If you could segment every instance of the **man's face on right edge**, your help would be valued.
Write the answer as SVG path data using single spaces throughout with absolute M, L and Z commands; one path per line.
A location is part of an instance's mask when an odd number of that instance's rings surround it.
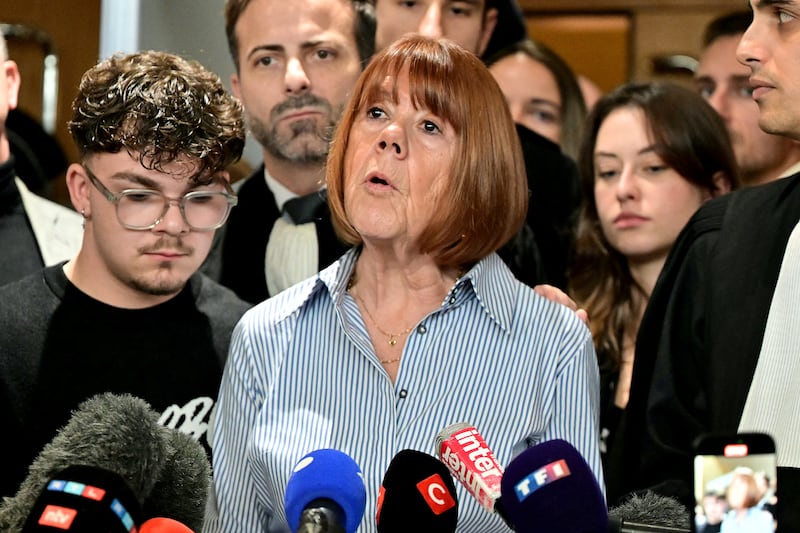
M 738 34 L 718 37 L 701 54 L 695 77 L 695 84 L 698 91 L 723 119 L 728 129 L 742 180 L 746 183 L 761 176 L 764 171 L 774 167 L 778 169 L 786 157 L 788 143 L 787 138 L 766 133 L 759 126 L 759 109 L 752 96 L 752 89 L 749 82 L 750 70 L 736 59 L 736 50 L 742 35 Z
M 434 38 L 444 37 L 454 41 L 479 56 L 486 48 L 496 23 L 497 10 L 493 8 L 486 10 L 486 0 L 375 0 L 375 12 L 377 21 L 376 38 L 376 50 L 381 50 L 407 33 L 417 33 Z
M 361 66 L 354 33 L 355 15 L 349 0 L 305 0 L 301 3 L 283 0 L 253 0 L 242 13 L 235 26 L 239 58 L 239 72 L 232 77 L 232 90 L 240 98 L 246 111 L 250 131 L 267 152 L 280 159 L 301 163 L 325 163 L 330 135 L 361 72 Z
M 750 68 L 750 82 L 753 88 L 753 98 L 759 106 L 759 124 L 762 129 L 770 133 L 784 135 L 800 141 L 800 112 L 796 104 L 800 99 L 800 0 L 783 0 L 779 2 L 771 0 L 750 0 L 753 13 L 753 22 L 742 37 L 737 49 L 737 57 L 740 62 Z

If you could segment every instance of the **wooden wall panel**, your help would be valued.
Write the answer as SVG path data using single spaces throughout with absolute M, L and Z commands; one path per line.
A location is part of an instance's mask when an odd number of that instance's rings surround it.
M 653 69 L 654 61 L 658 56 L 683 55 L 698 57 L 701 50 L 701 40 L 705 26 L 721 11 L 710 9 L 680 10 L 673 9 L 665 9 L 658 12 L 648 12 L 638 13 L 636 17 L 634 37 L 634 46 L 636 50 L 632 71 L 632 81 L 647 81 L 655 79 L 664 79 L 686 84 L 691 83 L 691 73 L 682 77 L 678 75 L 660 74 Z
M 585 76 L 596 83 L 602 90 L 608 91 L 628 78 L 630 69 L 632 21 L 627 15 L 604 14 L 587 15 L 583 14 L 573 15 L 540 14 L 528 18 L 528 30 L 531 37 L 545 44 L 556 52 L 571 66 L 575 73 Z
M 694 9 L 698 7 L 709 8 L 728 9 L 732 10 L 746 8 L 746 0 L 516 0 L 525 11 L 548 11 L 552 12 L 579 11 L 586 12 L 599 11 L 603 12 L 617 10 L 642 11 L 656 11 L 667 8 L 679 8 Z
M 588 77 L 605 90 L 627 81 L 667 80 L 686 85 L 691 84 L 691 74 L 685 71 L 660 72 L 653 69 L 656 58 L 679 55 L 697 57 L 700 51 L 700 41 L 704 27 L 714 16 L 731 11 L 746 8 L 746 3 L 741 0 L 518 0 L 526 16 L 531 37 L 542 40 L 568 61 L 575 71 Z
M 69 117 L 71 102 L 80 80 L 81 75 L 97 61 L 99 48 L 100 0 L 27 0 L 23 1 L 3 1 L 3 7 L 0 11 L 0 22 L 25 25 L 46 32 L 52 39 L 59 62 L 58 100 L 56 122 L 56 138 L 70 161 L 77 161 L 77 153 L 67 132 L 66 123 Z M 40 49 L 30 44 L 9 42 L 9 54 L 19 65 L 22 76 L 20 108 L 38 119 L 41 115 L 42 58 Z M 53 197 L 63 203 L 69 203 L 62 179 L 54 183 Z

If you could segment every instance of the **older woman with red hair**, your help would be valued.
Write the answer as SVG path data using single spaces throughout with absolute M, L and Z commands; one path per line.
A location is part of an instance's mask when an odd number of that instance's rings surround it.
M 209 518 L 209 531 L 286 531 L 282 497 L 295 462 L 314 449 L 335 448 L 352 456 L 362 469 L 367 492 L 367 509 L 359 531 L 372 531 L 382 477 L 394 455 L 407 448 L 434 454 L 438 431 L 454 423 L 469 422 L 480 431 L 502 465 L 528 446 L 556 438 L 568 440 L 583 454 L 602 487 L 602 471 L 598 449 L 598 371 L 590 332 L 571 309 L 543 298 L 515 278 L 495 252 L 522 226 L 527 209 L 527 185 L 520 145 L 502 93 L 479 58 L 449 41 L 414 36 L 401 39 L 376 56 L 361 76 L 337 129 L 327 166 L 329 201 L 337 233 L 354 247 L 331 267 L 256 307 L 237 327 L 221 391 L 214 438 L 215 511 Z M 499 517 L 484 510 L 460 488 L 458 531 L 507 532 Z

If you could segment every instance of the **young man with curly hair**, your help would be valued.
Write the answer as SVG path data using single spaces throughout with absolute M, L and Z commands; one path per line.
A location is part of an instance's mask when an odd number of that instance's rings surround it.
M 69 418 L 70 411 L 87 398 L 101 392 L 129 393 L 144 399 L 162 414 L 161 424 L 177 428 L 204 442 L 208 419 L 216 397 L 232 329 L 248 306 L 229 291 L 196 272 L 209 250 L 216 229 L 223 224 L 237 200 L 230 186 L 226 168 L 240 157 L 245 137 L 241 106 L 225 89 L 219 78 L 196 63 L 162 52 L 145 52 L 104 60 L 83 75 L 68 128 L 80 152 L 80 162 L 69 166 L 66 179 L 72 203 L 85 220 L 82 246 L 75 257 L 1 288 L 0 295 L 0 424 L 5 438 L 0 439 L 0 495 L 12 495 L 24 477 L 28 464 Z

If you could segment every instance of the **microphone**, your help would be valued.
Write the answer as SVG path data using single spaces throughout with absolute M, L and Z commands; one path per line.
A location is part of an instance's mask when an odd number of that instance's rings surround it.
M 376 519 L 378 533 L 406 533 L 410 531 L 434 531 L 442 533 L 455 532 L 457 523 L 458 507 L 454 483 L 448 469 L 441 461 L 430 455 L 419 451 L 407 449 L 397 453 L 391 461 L 384 476 L 379 494 Z
M 304 456 L 295 466 L 287 484 L 284 499 L 284 505 L 287 521 L 292 531 L 298 533 L 355 533 L 364 514 L 366 503 L 366 491 L 361 470 L 354 460 L 343 452 L 332 449 L 319 449 Z
M 93 397 L 80 404 L 67 423 L 43 449 L 30 466 L 28 475 L 13 498 L 6 498 L 0 506 L 0 531 L 20 531 L 48 483 L 68 467 L 82 465 L 110 472 L 122 479 L 134 496 L 137 505 L 141 506 L 143 519 L 153 516 L 166 516 L 200 528 L 202 523 L 210 469 L 207 458 L 200 444 L 174 430 L 161 426 L 158 422 L 159 415 L 143 400 L 130 395 L 105 393 Z
M 651 491 L 647 491 L 640 494 L 635 494 L 618 506 L 609 510 L 609 522 L 608 533 L 690 533 L 690 512 L 676 499 L 660 495 Z
M 459 480 L 473 497 L 488 511 L 494 512 L 499 510 L 496 506 L 501 494 L 501 480 L 503 473 L 503 468 L 496 460 L 493 453 L 475 427 L 465 423 L 457 423 L 446 427 L 440 431 L 436 438 L 436 448 L 439 452 L 439 458 L 450 470 L 455 478 Z
M 579 452 L 566 440 L 557 439 L 543 442 L 522 452 L 509 463 L 501 482 L 501 500 L 510 522 L 518 533 L 531 533 L 545 531 L 558 531 L 562 533 L 605 533 L 608 527 L 608 519 L 605 498 L 591 469 Z
M 139 533 L 194 533 L 194 531 L 180 522 L 169 518 L 158 517 L 149 519 L 143 523 L 139 529 Z
M 202 529 L 208 492 L 211 480 L 211 468 L 206 451 L 201 444 L 190 436 L 175 429 L 163 427 L 166 449 L 166 461 L 152 490 L 142 506 L 145 517 L 163 517 L 162 520 L 173 519 L 183 524 L 190 530 L 198 531 Z
M 89 466 L 70 466 L 55 475 L 47 484 L 35 502 L 22 529 L 22 533 L 32 533 L 60 531 L 67 531 L 75 533 L 130 533 L 141 521 L 141 510 L 134 494 L 121 477 L 107 470 Z

